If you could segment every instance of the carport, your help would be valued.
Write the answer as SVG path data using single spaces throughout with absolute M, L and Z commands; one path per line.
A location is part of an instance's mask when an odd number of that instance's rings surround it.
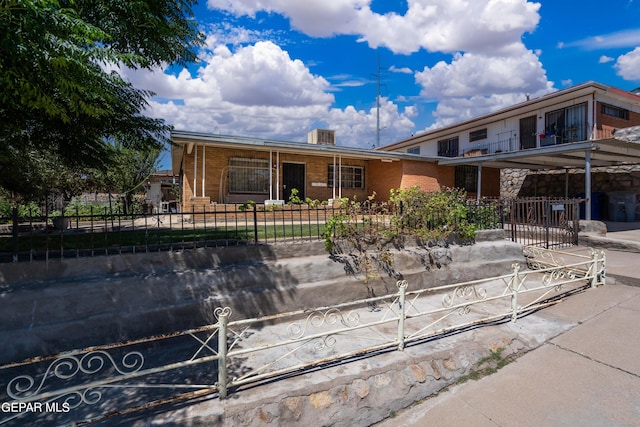
M 568 169 L 585 169 L 585 219 L 591 220 L 591 169 L 595 167 L 612 167 L 624 165 L 640 164 L 640 125 L 617 130 L 611 138 L 555 145 L 512 152 L 497 153 L 472 157 L 462 157 L 440 160 L 437 164 L 445 166 L 470 165 L 478 167 L 478 181 L 477 198 L 481 199 L 481 175 L 483 166 L 499 169 L 525 169 L 534 171 L 547 170 L 564 170 L 568 178 Z

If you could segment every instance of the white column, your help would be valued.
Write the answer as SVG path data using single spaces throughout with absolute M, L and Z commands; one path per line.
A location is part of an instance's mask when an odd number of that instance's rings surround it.
M 276 199 L 279 200 L 280 200 L 280 194 L 279 189 L 280 191 L 279 174 L 279 169 L 280 163 L 279 156 L 279 152 L 277 152 L 276 155 L 276 163 L 277 161 L 276 168 Z
M 333 188 L 332 199 L 335 199 L 336 197 L 336 183 L 337 185 L 336 176 L 336 157 L 334 153 L 333 160 Z
M 585 205 L 585 220 L 591 220 L 591 159 L 591 151 L 586 149 L 585 156 L 585 200 L 586 198 Z
M 203 144 L 202 163 L 202 192 L 201 196 L 204 197 L 205 197 L 205 158 L 206 160 L 205 151 L 205 147 Z
M 342 176 L 341 172 L 342 170 L 342 165 L 341 156 L 339 156 L 339 170 L 338 174 L 339 186 L 339 198 L 342 199 Z
M 478 164 L 477 181 L 477 202 L 479 203 L 481 198 L 481 194 L 482 176 L 482 164 Z
M 273 154 L 271 150 L 270 149 L 269 166 L 269 199 L 273 201 L 273 171 L 272 167 L 273 163 Z
M 197 145 L 194 145 L 194 170 L 193 189 L 193 197 L 197 197 Z

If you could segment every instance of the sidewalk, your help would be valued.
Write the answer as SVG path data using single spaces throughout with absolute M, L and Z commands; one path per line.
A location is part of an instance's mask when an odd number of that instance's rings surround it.
M 492 375 L 452 387 L 447 391 L 401 412 L 396 416 L 379 423 L 377 427 L 444 426 L 640 426 L 640 286 L 640 253 L 604 249 L 607 256 L 607 285 L 575 295 L 559 304 L 541 311 L 538 315 L 551 322 L 564 321 L 576 325 L 513 362 Z M 624 231 L 626 239 L 640 241 L 640 231 Z M 610 238 L 617 236 L 615 232 L 606 234 Z M 582 246 L 577 250 L 588 250 Z

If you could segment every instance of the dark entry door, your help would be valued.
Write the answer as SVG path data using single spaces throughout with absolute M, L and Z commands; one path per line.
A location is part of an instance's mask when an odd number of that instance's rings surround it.
M 520 149 L 528 149 L 536 147 L 536 138 L 537 134 L 536 125 L 536 115 L 527 117 L 520 120 Z
M 291 194 L 291 190 L 295 188 L 298 190 L 298 196 L 301 200 L 305 200 L 305 165 L 296 163 L 283 163 L 283 197 L 285 201 L 289 201 Z

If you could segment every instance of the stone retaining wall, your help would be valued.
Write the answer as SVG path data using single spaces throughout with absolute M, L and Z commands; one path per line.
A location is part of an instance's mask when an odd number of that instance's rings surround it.
M 502 169 L 501 174 L 501 197 L 507 199 L 529 197 L 552 197 L 565 198 L 567 176 L 564 170 L 532 172 L 519 169 Z M 640 201 L 640 165 L 631 165 L 612 168 L 592 168 L 592 193 L 603 193 L 607 194 L 613 191 L 626 191 L 635 192 L 637 200 Z M 567 196 L 572 199 L 578 194 L 585 194 L 585 177 L 583 169 L 568 169 L 568 189 Z M 607 200 L 602 205 L 601 219 L 607 219 Z M 636 217 L 640 214 L 636 206 Z
M 216 307 L 229 306 L 233 311 L 233 320 L 334 304 L 396 292 L 397 272 L 415 289 L 509 273 L 512 263 L 524 261 L 520 245 L 506 241 L 502 231 L 479 233 L 476 244 L 427 248 L 415 246 L 394 250 L 394 276 L 384 273 L 364 284 L 361 275 L 349 264 L 351 259 L 329 256 L 324 250 L 323 242 L 294 243 L 223 248 L 207 248 L 181 252 L 135 254 L 26 263 L 4 264 L 0 274 L 0 298 L 4 307 L 0 312 L 0 342 L 13 343 L 0 353 L 0 363 L 53 354 L 77 348 L 105 344 L 187 329 L 215 322 L 213 311 Z

